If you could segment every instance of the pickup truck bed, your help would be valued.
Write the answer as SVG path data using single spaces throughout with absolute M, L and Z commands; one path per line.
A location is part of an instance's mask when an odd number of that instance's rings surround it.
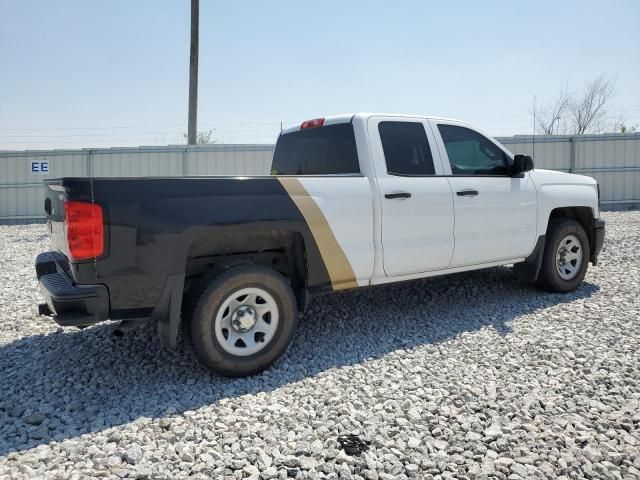
M 157 309 L 165 307 L 174 281 L 200 275 L 211 265 L 213 259 L 222 263 L 239 258 L 263 257 L 261 261 L 280 266 L 280 270 L 299 269 L 309 293 L 335 288 L 357 286 L 350 267 L 338 245 L 325 235 L 323 249 L 330 250 L 331 265 L 325 265 L 311 228 L 322 230 L 322 220 L 318 214 L 308 224 L 295 199 L 305 194 L 303 186 L 294 178 L 270 177 L 236 178 L 228 177 L 142 178 L 67 178 L 47 181 L 47 200 L 52 206 L 49 224 L 51 235 L 51 253 L 42 254 L 37 260 L 38 277 L 44 282 L 43 292 L 50 292 L 54 300 L 57 321 L 63 325 L 85 325 L 104 320 L 136 318 L 166 314 Z M 69 249 L 64 234 L 64 201 L 71 198 L 75 201 L 92 202 L 102 205 L 104 228 L 104 255 L 79 262 L 68 262 Z M 296 264 L 295 248 L 304 245 L 304 264 Z M 86 317 L 80 316 L 77 306 L 87 302 Z M 341 277 L 330 277 L 338 271 Z M 42 278 L 44 271 L 50 274 Z

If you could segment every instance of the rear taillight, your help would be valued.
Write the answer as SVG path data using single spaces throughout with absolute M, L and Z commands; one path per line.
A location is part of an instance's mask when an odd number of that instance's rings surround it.
M 318 118 L 311 120 L 305 121 L 302 123 L 300 128 L 303 129 L 314 128 L 323 126 L 325 118 Z
M 75 201 L 67 201 L 65 204 L 65 228 L 70 255 L 72 260 L 84 260 L 103 255 L 104 249 L 104 237 L 103 216 L 101 206 L 91 203 Z

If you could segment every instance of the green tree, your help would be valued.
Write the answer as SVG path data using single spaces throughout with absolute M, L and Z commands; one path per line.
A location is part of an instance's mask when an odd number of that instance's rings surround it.
M 213 138 L 212 139 L 213 134 L 213 130 L 207 130 L 205 131 L 198 131 L 196 137 L 196 144 L 214 144 L 218 142 Z M 183 133 L 183 137 L 185 141 L 188 139 L 188 135 L 185 133 Z
M 632 126 L 628 126 L 624 124 L 623 123 L 620 127 L 620 133 L 635 133 L 637 130 L 638 126 L 636 125 Z

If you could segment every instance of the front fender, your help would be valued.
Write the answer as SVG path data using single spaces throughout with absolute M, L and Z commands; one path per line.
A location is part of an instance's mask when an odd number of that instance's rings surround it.
M 577 207 L 586 207 L 591 209 L 594 218 L 599 218 L 600 214 L 598 204 L 597 182 L 590 177 L 559 172 L 542 170 L 534 170 L 531 175 L 537 190 L 538 200 L 537 231 L 538 235 L 545 235 L 551 212 L 556 208 Z

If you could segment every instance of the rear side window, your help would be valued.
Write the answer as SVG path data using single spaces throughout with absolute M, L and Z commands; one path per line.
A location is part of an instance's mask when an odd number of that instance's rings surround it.
M 360 171 L 352 123 L 342 123 L 333 125 L 305 129 L 281 135 L 278 140 L 275 149 L 272 166 L 272 175 L 310 175 L 333 174 L 358 174 Z
M 435 174 L 433 159 L 424 128 L 421 122 L 380 122 L 378 128 L 382 143 L 388 173 L 397 175 L 418 176 L 427 176 Z
M 453 175 L 471 176 L 476 175 L 507 175 L 508 157 L 498 146 L 482 135 L 468 128 L 453 125 L 439 124 L 438 128 L 442 137 L 449 159 Z

